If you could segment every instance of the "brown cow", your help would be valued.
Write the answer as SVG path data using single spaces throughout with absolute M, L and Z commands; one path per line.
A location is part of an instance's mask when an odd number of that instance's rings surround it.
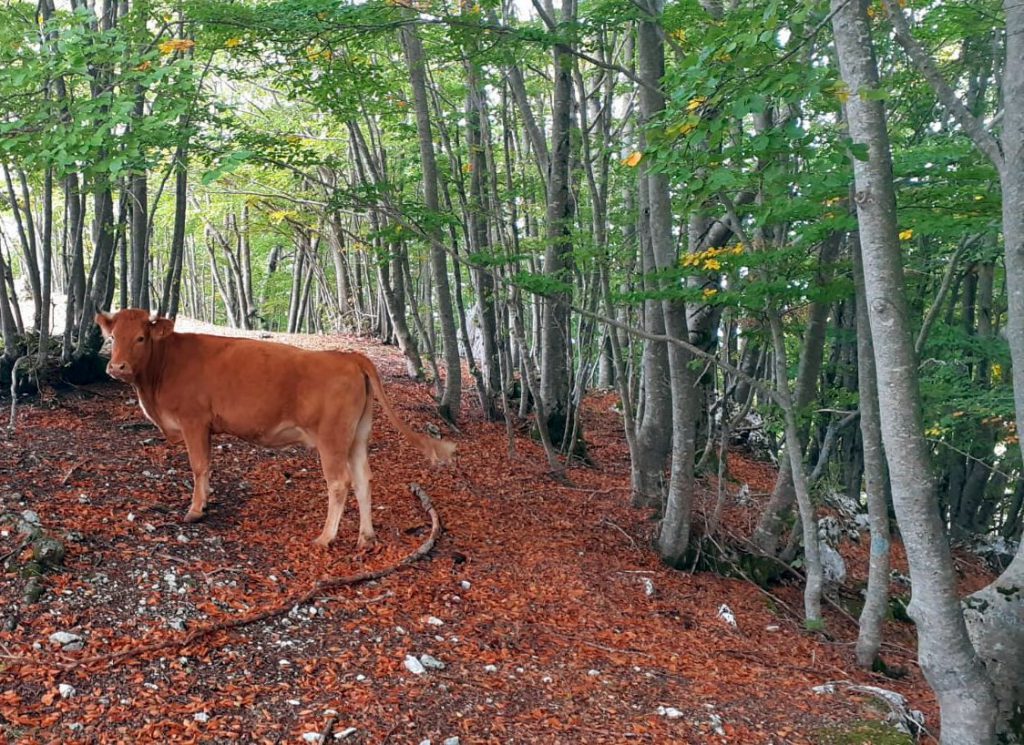
M 95 318 L 104 335 L 113 339 L 108 375 L 133 385 L 143 412 L 171 442 L 185 442 L 194 477 L 194 494 L 185 521 L 199 520 L 208 501 L 211 434 L 225 433 L 268 447 L 299 445 L 318 449 L 329 495 L 326 523 L 316 543 L 325 547 L 335 538 L 344 508 L 350 478 L 353 482 L 360 513 L 358 547 L 363 549 L 375 539 L 372 521 L 367 449 L 372 420 L 372 399 L 376 398 L 395 427 L 431 461 L 445 462 L 454 454 L 455 444 L 417 434 L 398 418 L 385 395 L 377 370 L 371 361 L 357 352 L 311 351 L 271 342 L 175 332 L 173 319 L 151 317 L 145 310 L 126 309 L 114 314 L 101 313 Z

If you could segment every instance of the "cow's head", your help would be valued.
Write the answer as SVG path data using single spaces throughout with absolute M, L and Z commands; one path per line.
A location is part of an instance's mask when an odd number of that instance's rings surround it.
M 149 364 L 155 344 L 159 343 L 173 332 L 174 320 L 165 318 L 158 318 L 141 309 L 124 309 L 115 314 L 99 313 L 95 319 L 105 337 L 112 339 L 111 359 L 107 367 L 107 373 L 112 377 L 130 384 Z

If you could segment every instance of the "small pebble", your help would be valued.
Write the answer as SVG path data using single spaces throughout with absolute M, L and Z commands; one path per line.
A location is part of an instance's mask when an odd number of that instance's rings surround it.
M 209 720 L 209 715 L 205 712 L 198 712 L 193 715 L 193 719 L 198 722 L 204 723 Z

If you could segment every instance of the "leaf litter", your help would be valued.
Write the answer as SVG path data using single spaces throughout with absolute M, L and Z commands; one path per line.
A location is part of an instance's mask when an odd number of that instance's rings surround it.
M 907 668 L 896 681 L 857 669 L 853 662 L 854 628 L 840 615 L 827 611 L 829 638 L 804 631 L 782 604 L 800 605 L 797 583 L 774 588 L 779 604 L 744 581 L 669 569 L 649 549 L 656 523 L 648 511 L 630 507 L 628 456 L 612 394 L 592 394 L 583 414 L 594 467 L 571 467 L 567 484 L 548 479 L 540 446 L 520 435 L 510 458 L 504 427 L 467 410 L 456 434 L 436 418 L 427 388 L 402 376 L 404 366 L 397 350 L 359 337 L 288 337 L 301 346 L 361 349 L 377 362 L 397 410 L 420 431 L 433 424 L 459 445 L 456 467 L 433 469 L 380 417 L 376 416 L 370 449 L 377 547 L 356 554 L 356 511 L 351 500 L 337 540 L 326 552 L 312 545 L 323 519 L 327 498 L 314 451 L 263 449 L 228 437 L 215 440 L 210 514 L 198 524 L 183 523 L 192 478 L 183 446 L 169 444 L 144 421 L 130 388 L 110 382 L 21 408 L 16 436 L 0 442 L 0 515 L 34 510 L 47 530 L 65 540 L 65 566 L 45 577 L 43 601 L 23 605 L 18 571 L 0 574 L 0 732 L 13 742 L 297 742 L 328 724 L 352 743 L 443 741 L 456 736 L 464 743 L 812 743 L 820 730 L 864 718 L 858 702 L 813 694 L 812 687 L 836 680 L 894 689 L 936 722 L 935 702 L 913 661 L 911 629 L 892 623 L 888 656 Z M 181 647 L 191 630 L 272 607 L 328 578 L 387 568 L 417 548 L 430 529 L 408 489 L 412 482 L 421 484 L 440 512 L 446 530 L 427 559 L 376 581 L 333 589 L 274 618 L 203 636 Z M 732 493 L 744 482 L 752 494 L 770 491 L 775 469 L 731 452 Z M 159 651 L 68 668 L 67 662 L 165 642 Z M 754 506 L 735 504 L 725 511 L 724 522 L 741 533 L 756 513 Z M 82 651 L 67 652 L 48 638 L 61 632 L 81 638 Z M 17 544 L 15 525 L 1 525 L 0 557 Z M 716 489 L 707 483 L 706 506 L 713 505 Z M 736 627 L 718 617 L 725 605 Z

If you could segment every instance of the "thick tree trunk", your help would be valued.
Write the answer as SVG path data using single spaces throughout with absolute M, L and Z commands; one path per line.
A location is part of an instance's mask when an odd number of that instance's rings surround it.
M 667 345 L 663 342 L 645 340 L 641 359 L 642 397 L 638 419 L 636 458 L 631 461 L 631 477 L 634 505 L 640 507 L 662 506 L 666 491 L 665 472 L 672 441 L 672 396 Z M 641 178 L 639 191 L 640 215 L 639 237 L 644 291 L 655 293 L 657 268 L 651 243 L 647 178 Z M 659 336 L 666 334 L 662 302 L 656 299 L 646 299 L 644 303 L 643 326 L 647 333 Z
M 657 540 L 657 548 L 663 560 L 677 567 L 684 562 L 689 547 L 696 447 L 696 422 L 700 401 L 695 372 L 690 367 L 692 354 L 678 345 L 670 345 L 668 351 L 669 383 L 671 394 L 672 447 L 669 483 L 663 517 Z M 647 84 L 639 93 L 641 117 L 646 126 L 651 126 L 664 109 L 664 96 L 659 92 L 664 71 L 664 44 L 659 26 L 655 22 L 645 21 L 638 24 L 637 37 L 638 74 Z M 678 264 L 672 232 L 673 220 L 668 176 L 643 163 L 641 177 L 646 179 L 652 249 L 659 272 L 667 271 Z M 666 334 L 678 339 L 689 341 L 686 310 L 681 300 L 669 297 L 661 302 Z M 650 0 L 647 11 L 655 18 L 660 18 L 664 7 L 661 0 Z
M 573 262 L 571 233 L 573 217 L 573 204 L 570 193 L 572 86 L 572 58 L 570 48 L 563 43 L 556 43 L 553 48 L 553 82 L 551 128 L 551 152 L 548 164 L 546 225 L 546 247 L 544 259 L 544 275 L 564 285 L 571 283 Z M 543 302 L 543 319 L 540 327 L 541 341 L 541 379 L 539 392 L 544 401 L 548 428 L 553 444 L 566 452 L 573 452 L 576 444 L 566 442 L 571 421 L 572 333 L 568 290 L 559 289 L 551 293 Z M 562 21 L 571 21 L 575 16 L 575 0 L 563 0 Z
M 917 366 L 906 303 L 897 224 L 890 149 L 883 104 L 879 98 L 863 94 L 878 89 L 878 76 L 865 0 L 832 0 L 833 26 L 842 77 L 851 95 L 846 104 L 851 141 L 868 148 L 868 160 L 853 159 L 867 305 L 874 347 L 879 393 L 887 401 L 879 413 L 896 514 L 905 546 L 913 587 L 913 598 L 908 611 L 917 624 L 920 665 L 940 704 L 943 744 L 983 744 L 993 742 L 996 711 L 992 685 L 970 641 L 959 603 L 948 540 L 935 505 L 936 493 L 927 444 L 923 436 Z
M 1024 429 L 1024 5 L 1018 0 L 1004 0 L 1003 6 L 1006 18 L 1006 45 L 1002 99 L 1004 107 L 1000 175 L 1002 190 L 1002 219 L 1008 307 L 1006 333 L 1010 346 L 1017 431 Z M 966 604 L 968 624 L 975 647 L 986 665 L 998 697 L 1000 734 L 1011 742 L 1024 742 L 1024 541 L 1020 541 L 1016 558 L 994 583 L 969 597 Z

